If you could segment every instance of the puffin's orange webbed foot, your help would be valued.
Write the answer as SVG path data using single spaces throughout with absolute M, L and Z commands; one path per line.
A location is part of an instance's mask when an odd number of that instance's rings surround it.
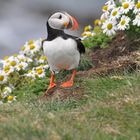
M 68 81 L 63 83 L 62 82 L 61 87 L 65 88 L 74 86 L 73 85 L 73 81 Z
M 74 69 L 70 80 L 61 84 L 61 87 L 65 88 L 70 87 L 72 87 L 74 83 L 74 78 L 76 74 L 76 70 Z
M 49 90 L 55 87 L 56 85 L 54 81 L 55 78 L 54 73 L 51 73 L 50 84 L 48 88 L 48 90 Z
M 55 83 L 51 83 L 48 88 L 48 90 L 49 90 L 55 87 L 57 85 Z

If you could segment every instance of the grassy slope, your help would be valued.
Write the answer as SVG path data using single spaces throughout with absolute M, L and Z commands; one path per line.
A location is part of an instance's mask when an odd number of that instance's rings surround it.
M 140 74 L 125 74 L 118 78 L 112 78 L 112 76 L 109 76 L 101 78 L 97 77 L 85 78 L 80 79 L 80 86 L 84 87 L 85 90 L 83 91 L 86 95 L 87 99 L 77 101 L 73 99 L 62 101 L 51 100 L 46 102 L 37 100 L 38 96 L 42 95 L 47 86 L 48 82 L 46 79 L 38 80 L 34 83 L 25 86 L 15 92 L 15 94 L 20 94 L 18 101 L 12 104 L 5 104 L 0 106 L 0 139 L 11 140 L 15 139 L 18 140 L 37 140 L 35 139 L 44 140 L 46 139 L 51 140 L 103 140 L 128 140 L 132 139 L 135 140 L 140 139 L 140 91 Z M 78 86 L 79 80 L 77 77 L 76 83 Z

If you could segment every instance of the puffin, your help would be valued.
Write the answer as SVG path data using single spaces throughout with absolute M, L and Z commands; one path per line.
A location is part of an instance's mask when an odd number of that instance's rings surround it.
M 76 69 L 78 66 L 80 62 L 80 58 L 82 53 L 85 53 L 85 48 L 81 41 L 82 40 L 78 37 L 70 35 L 65 33 L 64 30 L 78 30 L 79 26 L 79 25 L 76 19 L 65 11 L 61 11 L 63 12 L 55 12 L 54 14 L 50 15 L 48 19 L 46 24 L 47 30 L 47 38 L 42 41 L 42 45 L 44 53 L 45 54 L 47 58 L 48 64 L 50 68 L 51 73 L 50 82 L 48 89 L 48 90 L 53 88 L 56 86 L 55 79 L 55 74 L 59 72 L 61 70 L 72 70 L 72 74 L 70 79 L 68 81 L 64 82 L 60 85 L 63 88 L 67 88 L 72 87 L 74 83 L 74 79 L 76 74 Z

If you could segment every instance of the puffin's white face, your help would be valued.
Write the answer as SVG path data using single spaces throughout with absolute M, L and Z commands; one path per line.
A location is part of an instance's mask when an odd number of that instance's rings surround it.
M 67 13 L 66 12 L 62 13 L 63 12 L 56 12 L 58 13 L 54 13 L 48 20 L 48 23 L 51 28 L 56 29 L 62 30 L 65 29 L 70 29 L 74 30 L 78 29 L 78 23 L 75 18 L 74 18 Z

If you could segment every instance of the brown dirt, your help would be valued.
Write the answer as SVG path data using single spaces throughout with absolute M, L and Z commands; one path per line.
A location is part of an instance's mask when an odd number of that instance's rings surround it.
M 41 99 L 50 100 L 60 100 L 58 101 L 68 100 L 72 98 L 76 100 L 79 100 L 87 98 L 87 94 L 86 96 L 83 91 L 85 90 L 80 87 L 74 87 L 76 86 L 69 88 L 61 88 L 58 86 L 54 88 L 50 90 L 47 90 L 43 96 L 42 95 Z
M 128 58 L 128 57 L 132 55 L 132 52 L 137 51 L 140 47 L 140 38 L 136 40 L 132 39 L 128 39 L 126 35 L 122 32 L 119 32 L 113 40 L 109 45 L 110 47 L 104 49 L 100 49 L 100 48 L 95 50 L 95 52 L 93 49 L 93 52 L 91 56 L 94 64 L 95 64 L 95 68 L 98 68 L 103 66 L 105 65 L 116 64 L 113 62 L 120 60 L 122 56 L 122 60 L 123 62 L 121 63 L 124 63 L 124 56 Z M 127 60 L 128 62 L 128 59 Z

